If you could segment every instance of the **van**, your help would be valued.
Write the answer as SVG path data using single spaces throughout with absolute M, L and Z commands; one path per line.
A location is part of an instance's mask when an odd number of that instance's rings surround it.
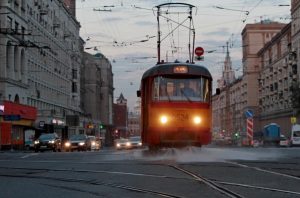
M 296 124 L 292 126 L 291 139 L 291 146 L 300 146 L 300 124 Z

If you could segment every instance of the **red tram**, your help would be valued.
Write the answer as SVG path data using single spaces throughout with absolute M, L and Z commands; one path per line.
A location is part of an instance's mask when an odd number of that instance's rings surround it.
M 198 146 L 209 144 L 211 141 L 211 135 L 212 103 L 211 99 L 212 91 L 212 77 L 210 73 L 204 66 L 188 63 L 161 63 L 147 70 L 142 77 L 140 90 L 137 91 L 138 97 L 141 97 L 141 128 L 142 140 L 144 144 L 148 145 L 149 149 L 153 149 L 161 147 L 166 147 L 185 146 L 189 145 Z

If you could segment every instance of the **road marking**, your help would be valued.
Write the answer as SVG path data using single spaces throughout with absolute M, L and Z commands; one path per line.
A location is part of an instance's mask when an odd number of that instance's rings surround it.
M 32 154 L 28 154 L 21 157 L 19 157 L 23 159 L 26 158 L 33 156 L 38 155 L 38 153 L 30 153 Z
M 286 177 L 298 180 L 300 180 L 300 178 L 295 176 L 282 173 L 272 171 L 263 169 L 257 167 L 253 167 L 242 164 L 235 162 L 228 162 L 228 161 L 225 163 L 233 164 L 241 167 L 253 169 L 259 171 L 268 173 L 272 174 Z

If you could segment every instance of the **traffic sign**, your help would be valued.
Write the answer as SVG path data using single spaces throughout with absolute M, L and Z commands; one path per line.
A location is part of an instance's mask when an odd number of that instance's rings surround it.
M 204 53 L 204 49 L 201 47 L 197 47 L 195 50 L 195 54 L 198 56 L 202 56 Z
M 245 113 L 246 117 L 247 118 L 253 118 L 254 114 L 252 110 L 248 109 L 248 111 L 247 109 Z
M 19 115 L 3 115 L 4 122 L 5 121 L 17 121 L 21 120 L 21 116 Z
M 297 118 L 293 116 L 292 118 L 291 116 L 291 124 L 296 124 L 297 120 Z
M 195 60 L 199 61 L 203 61 L 204 59 L 204 57 L 202 56 L 195 56 Z

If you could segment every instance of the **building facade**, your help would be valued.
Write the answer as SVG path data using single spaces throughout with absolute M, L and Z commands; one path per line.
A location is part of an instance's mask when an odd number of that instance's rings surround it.
M 112 136 L 113 136 L 114 139 L 122 138 L 126 138 L 129 136 L 128 129 L 128 116 L 127 103 L 127 99 L 125 99 L 125 98 L 122 93 L 121 93 L 119 97 L 117 98 L 116 103 L 115 105 L 114 103 L 114 122 L 115 128 Z
M 250 24 L 246 25 L 242 32 L 243 60 L 243 72 L 242 76 L 228 83 L 219 83 L 219 87 L 221 91 L 220 95 L 213 95 L 213 128 L 215 133 L 221 133 L 225 136 L 229 137 L 233 137 L 237 133 L 242 139 L 247 137 L 246 130 L 247 132 L 245 111 L 250 110 L 254 113 L 254 125 L 253 127 L 255 132 L 261 131 L 259 97 L 259 84 L 258 80 L 261 72 L 261 60 L 258 54 L 259 51 L 287 24 L 268 21 L 261 21 L 260 23 Z M 225 82 L 224 74 L 229 73 L 223 71 L 223 76 L 218 82 Z M 229 68 L 226 64 L 224 68 Z M 228 58 L 224 59 L 228 61 Z
M 65 138 L 67 131 L 79 132 L 82 124 L 78 123 L 73 127 L 68 128 L 67 123 L 67 116 L 81 115 L 80 102 L 80 85 L 79 81 L 81 60 L 79 31 L 80 25 L 63 0 L 2 0 L 0 4 L 2 14 L 0 16 L 0 35 L 1 39 L 0 52 L 0 100 L 11 101 L 36 107 L 38 111 L 35 126 L 42 132 L 56 132 Z
M 81 102 L 81 106 L 85 115 L 88 119 L 86 122 L 86 128 L 89 128 L 88 133 L 98 136 L 103 136 L 111 131 L 113 126 L 113 77 L 111 64 L 107 58 L 103 55 L 98 53 L 99 54 L 92 55 L 84 52 L 84 64 L 81 70 L 81 86 L 82 84 L 81 95 L 82 100 Z
M 134 104 L 134 108 L 132 112 L 129 112 L 128 117 L 128 127 L 129 135 L 132 136 L 140 136 L 141 134 L 141 98 L 138 98 L 135 105 Z
M 291 24 L 287 24 L 277 35 L 263 47 L 258 53 L 258 55 L 261 59 L 260 64 L 261 71 L 258 79 L 259 85 L 259 95 L 260 117 L 260 123 L 261 127 L 271 123 L 278 123 L 281 127 L 281 133 L 288 136 L 291 128 L 291 124 L 290 119 L 293 115 L 292 96 L 292 92 L 290 88 L 292 85 L 292 68 L 289 64 L 289 60 L 291 49 Z
M 291 19 L 292 17 L 291 26 L 291 31 L 292 47 L 289 59 L 289 63 L 291 67 L 292 71 L 292 84 L 291 88 L 293 112 L 293 117 L 296 117 L 296 121 L 299 125 L 300 121 L 300 1 L 298 0 L 292 0 L 291 3 Z

